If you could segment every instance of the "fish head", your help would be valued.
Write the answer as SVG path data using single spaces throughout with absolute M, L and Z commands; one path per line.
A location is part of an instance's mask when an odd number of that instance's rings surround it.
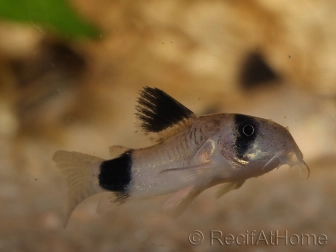
M 309 169 L 303 160 L 303 155 L 292 136 L 287 128 L 270 120 L 249 116 L 237 114 L 232 114 L 230 137 L 226 133 L 221 140 L 221 152 L 224 157 L 231 164 L 232 168 L 236 171 L 236 175 L 240 177 L 254 177 L 259 176 L 274 169 L 286 164 L 292 167 L 298 165 L 307 168 L 309 177 Z

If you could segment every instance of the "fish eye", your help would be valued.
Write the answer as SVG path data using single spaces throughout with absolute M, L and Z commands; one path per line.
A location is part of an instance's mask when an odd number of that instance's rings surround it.
M 241 131 L 245 136 L 249 136 L 248 137 L 253 135 L 255 131 L 253 125 L 249 124 L 246 124 L 242 126 Z

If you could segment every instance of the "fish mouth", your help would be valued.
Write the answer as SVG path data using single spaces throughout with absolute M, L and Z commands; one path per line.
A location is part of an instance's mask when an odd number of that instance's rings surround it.
M 270 164 L 274 161 L 277 160 L 279 161 L 279 165 L 276 167 L 278 168 L 282 165 L 286 164 L 290 166 L 290 168 L 294 167 L 295 166 L 300 166 L 300 172 L 302 176 L 302 173 L 303 167 L 306 167 L 308 173 L 306 179 L 308 179 L 310 175 L 310 169 L 306 163 L 304 161 L 302 157 L 302 154 L 298 155 L 294 152 L 285 153 L 281 152 L 278 152 L 272 157 L 270 159 L 264 166 L 262 169 L 263 170 Z

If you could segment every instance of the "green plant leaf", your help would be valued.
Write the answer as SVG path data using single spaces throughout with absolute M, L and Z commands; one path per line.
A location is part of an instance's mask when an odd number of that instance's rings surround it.
M 98 37 L 98 30 L 85 21 L 77 14 L 74 11 L 65 0 L 0 0 L 0 18 L 21 22 L 29 23 L 33 25 L 41 25 L 48 28 L 52 28 L 64 35 L 72 37 L 77 37 L 81 36 L 90 37 Z

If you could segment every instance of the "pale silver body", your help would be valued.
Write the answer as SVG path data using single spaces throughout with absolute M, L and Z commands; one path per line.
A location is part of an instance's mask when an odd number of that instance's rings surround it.
M 216 115 L 215 118 L 213 116 L 207 117 L 202 117 L 193 124 L 160 143 L 150 147 L 141 149 L 134 150 L 132 156 L 133 160 L 132 173 L 132 181 L 129 188 L 131 195 L 138 196 L 149 196 L 169 193 L 175 191 L 192 184 L 205 188 L 212 184 L 234 176 L 234 170 L 226 159 L 220 154 L 219 141 L 220 137 L 225 133 L 222 126 L 228 127 L 230 123 L 230 115 Z M 197 168 L 189 168 L 207 163 L 212 162 L 211 167 L 207 166 L 199 169 L 208 169 L 197 176 Z M 213 119 L 220 120 L 222 125 L 214 125 Z M 171 170 L 167 172 L 162 171 L 179 168 L 176 170 Z M 229 129 L 226 134 L 231 134 Z
M 236 157 L 232 147 L 235 127 L 232 114 L 216 114 L 194 118 L 190 126 L 188 126 L 162 142 L 150 147 L 141 149 L 134 150 L 132 156 L 133 160 L 132 171 L 132 181 L 128 190 L 132 196 L 149 196 L 169 193 L 183 188 L 189 185 L 194 185 L 203 190 L 218 183 L 231 182 L 261 175 L 286 163 L 290 165 L 299 164 L 302 162 L 302 154 L 289 133 L 288 130 L 270 120 L 258 118 L 258 122 L 260 122 L 261 132 L 252 147 L 246 155 L 244 160 Z M 292 163 L 288 156 L 289 152 L 296 154 L 296 162 Z M 275 159 L 265 167 L 264 166 L 274 157 L 276 153 L 281 153 L 278 159 Z
M 134 150 L 120 146 L 114 146 L 110 148 L 113 158 L 109 160 L 77 152 L 57 151 L 53 159 L 66 177 L 69 189 L 68 210 L 68 216 L 81 201 L 90 196 L 99 193 L 109 191 L 117 195 L 117 199 L 113 200 L 109 199 L 100 205 L 110 205 L 114 203 L 121 203 L 128 199 L 146 197 L 171 193 L 163 204 L 163 210 L 174 213 L 179 213 L 203 190 L 220 183 L 224 184 L 217 193 L 218 198 L 229 191 L 241 187 L 246 179 L 259 176 L 276 168 L 283 164 L 305 166 L 309 170 L 303 160 L 303 156 L 288 129 L 270 120 L 238 114 L 217 114 L 202 116 L 198 116 L 171 97 L 159 89 L 146 87 L 140 94 L 137 118 L 142 122 L 141 127 L 145 132 L 154 136 L 156 143 L 152 146 Z

